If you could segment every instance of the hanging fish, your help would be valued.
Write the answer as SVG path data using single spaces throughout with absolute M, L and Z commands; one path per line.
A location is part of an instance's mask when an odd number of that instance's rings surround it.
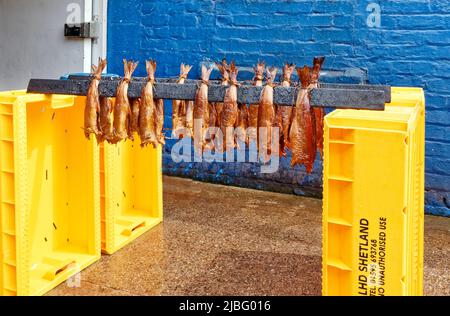
M 277 106 L 277 114 L 278 124 L 280 127 L 280 156 L 286 156 L 286 150 L 289 149 L 289 145 L 288 138 L 290 122 L 291 118 L 292 106 Z M 286 63 L 283 68 L 281 87 L 290 87 L 291 83 L 291 76 L 295 68 L 295 64 Z
M 248 132 L 248 141 L 249 143 L 253 142 L 257 142 L 258 115 L 258 110 L 259 106 L 258 104 L 251 104 L 248 109 L 248 127 L 249 125 Z M 259 62 L 254 68 L 255 75 L 253 80 L 253 86 L 262 86 L 265 67 L 265 62 Z
M 291 125 L 289 131 L 289 142 L 291 146 L 292 155 L 291 166 L 300 165 L 305 165 L 306 171 L 309 174 L 312 170 L 315 158 L 316 146 L 315 140 L 314 119 L 313 111 L 310 106 L 309 93 L 309 87 L 311 79 L 310 73 L 311 73 L 310 69 L 307 65 L 302 68 L 297 68 L 298 75 L 300 79 L 302 88 L 298 94 L 295 106 L 292 111 L 291 120 Z
M 234 61 L 232 61 L 229 68 L 230 84 L 225 93 L 223 107 L 222 111 L 220 115 L 220 128 L 222 132 L 224 141 L 223 142 L 223 150 L 226 151 L 235 147 L 234 135 L 227 135 L 227 129 L 236 127 L 235 126 L 238 114 L 237 95 L 237 88 L 238 84 L 237 79 L 238 69 L 235 65 Z
M 174 136 L 178 135 L 179 139 L 183 138 L 185 133 L 186 133 L 185 128 L 192 130 L 193 128 L 192 124 L 192 120 L 187 121 L 187 116 L 192 114 L 187 112 L 187 102 L 184 100 L 172 100 L 172 133 Z M 178 84 L 183 84 L 187 78 L 188 74 L 192 67 L 191 65 L 185 65 L 183 62 L 180 66 L 180 73 L 179 77 L 177 81 Z
M 112 99 L 107 97 L 100 97 L 100 109 L 99 126 L 102 135 L 102 139 L 106 140 L 110 143 L 114 142 L 114 138 L 113 115 L 113 106 Z
M 208 91 L 209 79 L 212 69 L 213 68 L 207 69 L 205 65 L 202 65 L 201 70 L 201 82 L 197 89 L 195 99 L 194 107 L 193 111 L 194 123 L 194 138 L 199 140 L 193 143 L 197 146 L 201 146 L 195 148 L 197 152 L 202 152 L 206 143 L 205 138 L 206 127 L 207 128 L 209 124 L 206 120 L 209 119 L 208 96 Z
M 117 89 L 115 105 L 114 106 L 114 144 L 122 140 L 126 140 L 128 138 L 132 138 L 130 131 L 130 127 L 131 112 L 130 103 L 128 97 L 128 89 L 130 80 L 132 75 L 138 64 L 138 62 L 135 63 L 131 61 L 127 62 L 124 58 L 123 62 L 124 66 L 124 76 L 120 83 Z
M 223 102 L 216 102 L 214 103 L 209 103 L 208 108 L 209 106 L 209 127 L 208 131 L 206 135 L 206 145 L 205 150 L 213 150 L 215 146 L 214 142 L 216 138 L 216 132 L 220 129 L 221 115 L 223 108 Z M 225 58 L 221 62 L 216 64 L 222 76 L 221 85 L 228 86 L 230 81 L 229 74 L 229 67 Z
M 271 154 L 272 138 L 272 132 L 275 121 L 276 123 L 275 114 L 275 110 L 273 102 L 273 94 L 274 82 L 277 72 L 277 68 L 272 67 L 266 69 L 266 85 L 265 85 L 261 95 L 258 111 L 258 129 L 257 133 L 258 137 L 258 148 L 260 159 L 261 161 L 265 162 L 269 160 Z
M 228 86 L 230 81 L 229 65 L 227 63 L 226 59 L 224 58 L 221 63 L 215 63 L 218 68 L 222 76 L 222 80 L 221 85 L 226 86 Z M 217 120 L 215 126 L 220 126 L 221 116 L 221 114 L 223 109 L 224 103 L 220 102 L 215 102 L 214 105 Z
M 99 82 L 101 78 L 101 74 L 106 66 L 107 60 L 99 58 L 98 66 L 92 65 L 92 78 L 88 89 L 85 108 L 84 113 L 84 133 L 86 138 L 90 140 L 90 134 L 94 133 L 98 138 L 101 137 L 101 132 L 98 125 L 100 110 L 100 101 L 98 89 Z
M 146 62 L 146 67 L 148 78 L 148 80 L 141 93 L 141 100 L 139 114 L 139 133 L 141 141 L 141 148 L 148 144 L 152 144 L 155 149 L 159 143 L 156 130 L 156 122 L 155 124 L 156 115 L 155 114 L 156 108 L 153 91 L 155 79 L 154 74 L 156 70 L 156 61 L 150 60 Z

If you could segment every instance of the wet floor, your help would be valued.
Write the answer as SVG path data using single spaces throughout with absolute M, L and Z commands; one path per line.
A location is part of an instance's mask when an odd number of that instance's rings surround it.
M 164 177 L 164 222 L 132 243 L 111 256 L 103 256 L 101 260 L 83 271 L 81 275 L 81 287 L 69 288 L 65 282 L 48 294 L 53 295 L 321 295 L 321 200 L 254 190 L 208 184 L 180 178 Z M 450 295 L 450 218 L 425 216 L 425 244 L 424 293 L 428 295 Z

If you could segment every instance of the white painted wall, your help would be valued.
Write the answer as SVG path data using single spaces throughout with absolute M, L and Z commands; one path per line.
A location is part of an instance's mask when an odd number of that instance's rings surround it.
M 61 75 L 72 72 L 79 72 L 86 71 L 86 64 L 89 68 L 91 63 L 90 49 L 85 46 L 87 40 L 90 46 L 90 39 L 65 39 L 64 34 L 64 27 L 68 14 L 65 9 L 69 3 L 79 3 L 81 8 L 81 17 L 83 21 L 85 12 L 91 12 L 91 8 L 84 9 L 83 0 L 0 0 L 0 90 L 25 89 L 30 78 L 57 78 Z M 85 56 L 87 52 L 90 56 Z
M 107 54 L 107 41 L 106 43 L 107 35 L 107 12 L 108 0 L 92 0 L 92 12 L 93 20 L 95 16 L 95 18 L 100 24 L 99 29 L 100 37 L 92 40 L 92 49 L 91 53 L 92 57 L 92 63 L 95 64 L 97 63 L 99 57 L 106 58 Z M 106 65 L 105 72 L 107 69 Z

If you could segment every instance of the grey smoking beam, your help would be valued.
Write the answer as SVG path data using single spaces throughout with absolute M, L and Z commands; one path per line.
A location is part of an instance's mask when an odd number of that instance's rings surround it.
M 318 107 L 349 108 L 357 109 L 384 110 L 385 102 L 390 102 L 390 87 L 385 86 L 369 85 L 321 84 L 320 88 L 311 89 L 311 106 Z M 89 78 L 69 78 L 69 80 L 37 79 L 31 79 L 28 86 L 27 92 L 32 93 L 55 94 L 86 96 L 89 85 Z M 183 84 L 177 84 L 174 79 L 158 79 L 155 84 L 155 98 L 164 99 L 189 100 L 195 100 L 196 90 L 201 81 L 193 80 L 188 80 Z M 279 86 L 274 88 L 274 105 L 293 106 L 300 90 L 298 87 L 283 87 Z M 245 82 L 238 87 L 238 103 L 249 104 L 258 104 L 263 87 L 257 87 Z M 107 78 L 101 80 L 99 84 L 99 95 L 106 97 L 115 97 L 120 78 Z M 211 81 L 208 91 L 208 101 L 213 102 L 223 102 L 227 87 L 220 85 L 218 81 Z M 135 78 L 129 83 L 128 96 L 134 98 L 140 97 L 142 89 L 146 83 L 144 78 Z
M 358 84 L 342 84 L 324 83 L 320 83 L 320 88 L 335 89 L 358 90 L 381 90 L 385 92 L 385 103 L 391 103 L 391 87 L 386 85 L 380 85 Z M 89 76 L 83 75 L 69 75 L 67 79 L 74 80 L 90 80 Z M 156 82 L 165 83 L 175 83 L 179 78 L 164 78 L 160 79 L 156 79 Z M 108 75 L 102 77 L 102 80 L 105 80 L 119 82 L 121 79 L 117 76 L 106 76 Z M 143 81 L 147 81 L 147 77 L 132 77 L 131 81 L 136 81 L 140 82 Z M 239 83 L 242 85 L 248 85 L 252 87 L 253 81 L 240 81 Z M 214 79 L 209 82 L 214 85 L 220 85 L 221 80 Z M 184 83 L 192 83 L 196 84 L 198 80 L 186 79 Z

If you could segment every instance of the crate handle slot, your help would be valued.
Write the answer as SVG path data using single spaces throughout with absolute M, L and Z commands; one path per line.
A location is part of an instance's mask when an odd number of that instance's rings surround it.
M 52 281 L 54 280 L 60 275 L 64 272 L 67 272 L 75 269 L 76 267 L 77 266 L 75 261 L 71 261 L 67 263 L 66 263 L 59 267 L 55 267 L 55 269 L 49 270 L 45 273 L 44 278 L 47 280 Z
M 58 109 L 72 107 L 74 104 L 75 100 L 73 96 L 53 96 L 52 94 L 51 98 L 50 107 L 53 109 Z
M 131 236 L 132 233 L 140 228 L 145 227 L 145 221 L 138 224 L 133 227 L 129 228 L 123 230 L 121 234 L 127 236 Z

